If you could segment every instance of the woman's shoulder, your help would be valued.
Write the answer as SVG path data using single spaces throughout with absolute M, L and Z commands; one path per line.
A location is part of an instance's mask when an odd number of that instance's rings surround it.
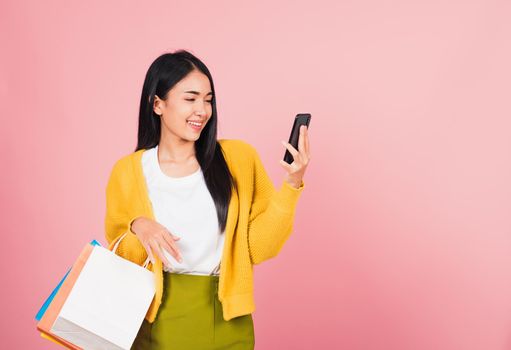
M 219 139 L 218 141 L 223 150 L 230 155 L 247 157 L 248 156 L 252 156 L 256 151 L 255 147 L 249 143 L 243 140 L 237 139 Z
M 116 161 L 115 160 L 111 169 L 111 173 L 117 173 L 124 174 L 130 170 L 137 159 L 137 157 L 141 157 L 144 150 L 142 149 L 126 154 L 124 154 L 119 157 L 118 157 Z

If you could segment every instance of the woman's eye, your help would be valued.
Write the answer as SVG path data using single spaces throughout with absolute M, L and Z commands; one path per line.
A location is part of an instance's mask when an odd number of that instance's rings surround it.
M 184 100 L 191 101 L 195 101 L 195 99 L 186 99 Z M 212 103 L 212 100 L 210 100 L 208 101 L 205 102 Z

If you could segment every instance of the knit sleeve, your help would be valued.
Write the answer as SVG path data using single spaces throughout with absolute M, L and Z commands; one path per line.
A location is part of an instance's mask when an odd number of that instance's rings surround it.
M 292 232 L 295 209 L 300 195 L 304 188 L 303 180 L 300 188 L 295 188 L 285 181 L 283 181 L 279 190 L 275 188 L 265 169 L 257 152 L 251 145 L 253 153 L 253 174 L 254 178 L 253 182 L 254 186 L 248 226 L 248 237 L 250 256 L 252 264 L 258 264 L 277 255 Z
M 111 249 L 126 232 L 126 234 L 117 248 L 117 254 L 137 264 L 141 264 L 145 261 L 147 254 L 139 240 L 131 229 L 131 224 L 137 217 L 130 217 L 126 207 L 126 200 L 123 194 L 123 184 L 120 176 L 119 161 L 114 166 L 111 172 L 106 188 L 105 237 Z

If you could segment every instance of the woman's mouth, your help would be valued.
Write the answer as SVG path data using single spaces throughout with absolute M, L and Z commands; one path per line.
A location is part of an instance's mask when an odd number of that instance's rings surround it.
M 201 122 L 197 122 L 187 121 L 187 123 L 192 129 L 192 130 L 196 131 L 200 131 L 202 127 L 203 123 Z

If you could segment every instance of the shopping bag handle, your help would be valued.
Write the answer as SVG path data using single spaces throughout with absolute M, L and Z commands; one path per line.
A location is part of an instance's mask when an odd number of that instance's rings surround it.
M 128 231 L 121 236 L 115 244 L 112 249 L 112 252 L 115 254 L 117 254 L 117 249 L 119 245 L 122 240 L 126 235 L 127 235 Z M 146 269 L 150 261 L 149 256 L 148 256 L 145 261 L 143 265 L 141 266 Z

